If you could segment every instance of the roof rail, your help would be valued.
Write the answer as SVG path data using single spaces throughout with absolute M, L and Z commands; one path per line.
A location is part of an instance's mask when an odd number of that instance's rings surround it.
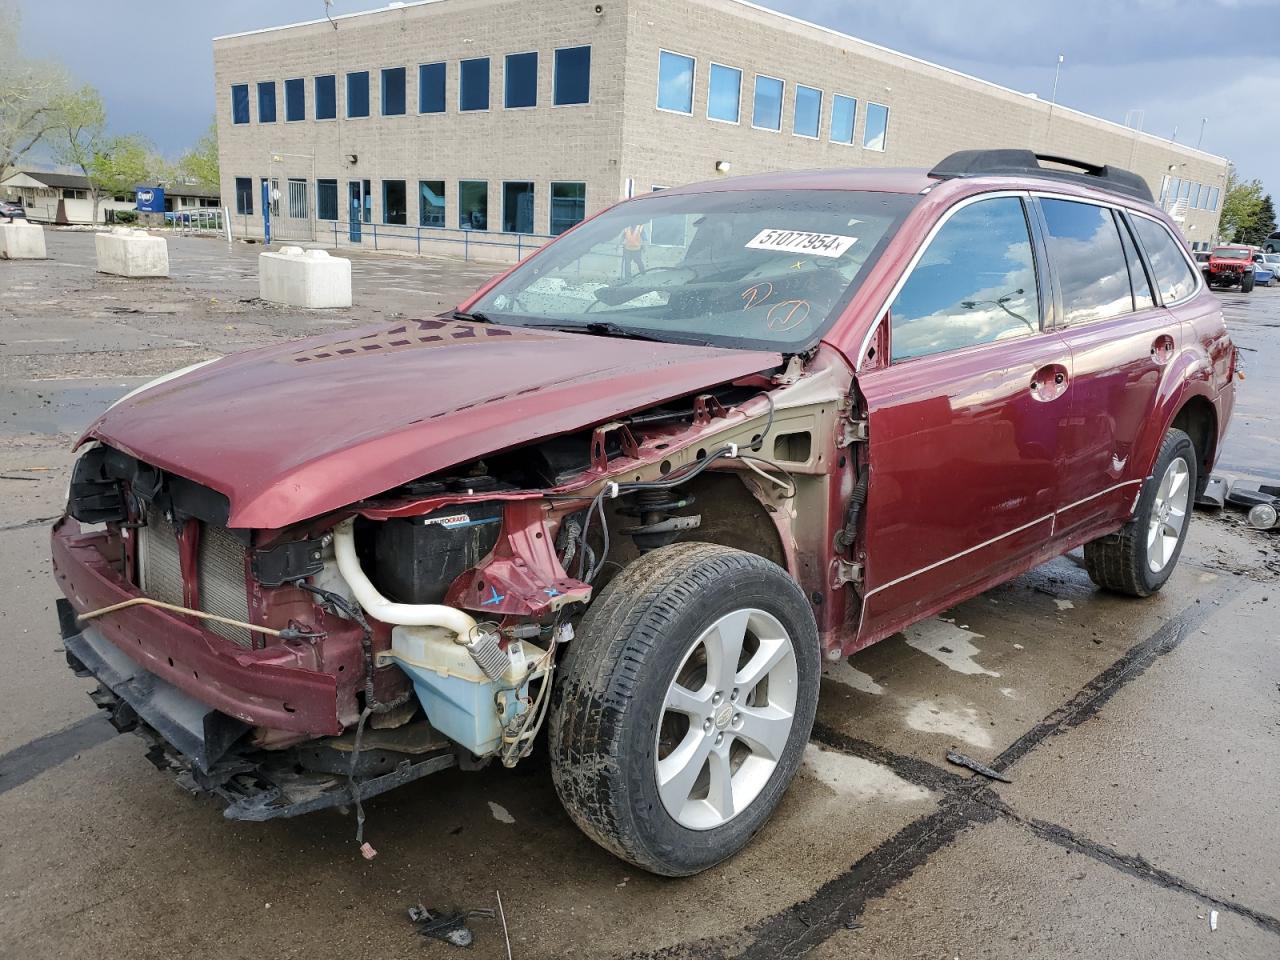
M 946 157 L 929 172 L 929 177 L 940 180 L 984 176 L 1033 176 L 1076 183 L 1120 194 L 1151 203 L 1154 198 L 1146 181 L 1136 173 L 1109 165 L 1099 165 L 1063 157 L 1036 153 L 1025 149 L 960 150 Z M 1042 161 L 1076 169 L 1070 170 L 1041 166 Z

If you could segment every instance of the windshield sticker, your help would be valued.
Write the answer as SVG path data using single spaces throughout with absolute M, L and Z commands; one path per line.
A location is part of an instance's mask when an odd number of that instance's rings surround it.
M 772 251 L 801 252 L 817 256 L 836 258 L 841 256 L 856 243 L 857 238 L 839 235 L 775 229 L 764 229 L 745 245 L 748 249 Z

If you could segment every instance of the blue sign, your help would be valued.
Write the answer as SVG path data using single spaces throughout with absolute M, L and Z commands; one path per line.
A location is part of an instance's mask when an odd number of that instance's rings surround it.
M 165 209 L 165 193 L 162 187 L 137 187 L 136 192 L 136 209 L 141 212 L 154 212 L 163 213 Z

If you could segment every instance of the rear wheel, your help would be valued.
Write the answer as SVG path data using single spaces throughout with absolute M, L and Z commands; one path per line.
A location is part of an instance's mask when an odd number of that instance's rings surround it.
M 1196 449 L 1187 434 L 1172 428 L 1165 436 L 1152 473 L 1143 486 L 1134 518 L 1118 532 L 1085 545 L 1086 570 L 1095 584 L 1107 590 L 1139 597 L 1149 596 L 1160 589 L 1172 573 L 1184 544 L 1198 478 Z
M 769 819 L 798 767 L 813 723 L 820 675 L 820 653 L 816 625 L 806 596 L 784 570 L 763 558 L 712 544 L 676 544 L 644 555 L 615 578 L 592 604 L 561 668 L 551 720 L 550 743 L 555 787 L 568 813 L 588 836 L 616 855 L 652 872 L 676 877 L 700 872 L 741 850 Z

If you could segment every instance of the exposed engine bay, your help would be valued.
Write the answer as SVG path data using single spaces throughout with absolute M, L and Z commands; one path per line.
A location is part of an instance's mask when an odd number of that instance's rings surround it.
M 55 567 L 69 599 L 60 610 L 71 665 L 103 682 L 96 699 L 120 729 L 135 729 L 149 737 L 156 765 L 175 770 L 190 788 L 220 797 L 230 818 L 262 820 L 360 800 L 448 766 L 473 767 L 495 760 L 512 767 L 530 752 L 546 717 L 558 662 L 592 596 L 632 559 L 684 537 L 750 550 L 789 569 L 810 595 L 831 650 L 850 616 L 839 572 L 823 564 L 832 530 L 846 523 L 830 509 L 849 500 L 858 470 L 842 424 L 851 414 L 847 373 L 818 359 L 801 376 L 790 368 L 668 401 L 628 417 L 459 464 L 327 514 L 279 529 L 230 528 L 228 497 L 103 443 L 90 446 L 76 463 L 66 518 L 54 531 Z M 133 643 L 149 674 L 112 658 L 111 644 Z

